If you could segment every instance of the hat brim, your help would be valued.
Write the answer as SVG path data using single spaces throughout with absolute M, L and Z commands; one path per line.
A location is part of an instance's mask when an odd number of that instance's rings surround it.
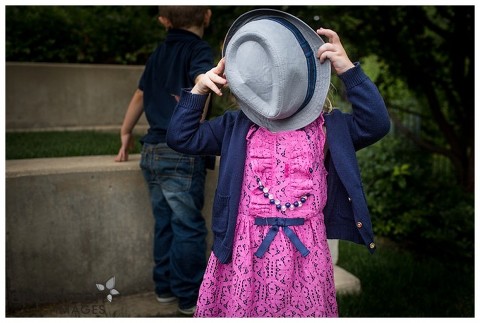
M 330 84 L 331 72 L 331 65 L 328 60 L 321 64 L 319 59 L 315 57 L 316 73 L 316 80 L 314 93 L 308 104 L 302 109 L 289 118 L 278 120 L 269 119 L 256 112 L 254 108 L 242 103 L 239 104 L 241 109 L 250 120 L 259 125 L 265 127 L 273 132 L 296 130 L 306 126 L 317 119 L 321 115 Z M 294 25 L 302 34 L 307 41 L 315 55 L 317 54 L 319 47 L 325 43 L 313 29 L 300 19 L 292 15 L 285 12 L 273 9 L 257 9 L 247 12 L 236 19 L 228 31 L 225 38 L 222 52 L 222 56 L 224 56 L 229 43 L 234 34 L 243 26 L 249 22 L 267 17 L 279 17 L 285 19 Z

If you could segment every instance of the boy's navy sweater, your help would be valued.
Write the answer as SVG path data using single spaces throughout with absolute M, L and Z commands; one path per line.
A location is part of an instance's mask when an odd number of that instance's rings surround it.
M 343 113 L 337 109 L 324 116 L 327 133 L 328 152 L 324 163 L 328 172 L 327 182 L 328 188 L 327 204 L 324 209 L 324 217 L 328 239 L 342 239 L 365 244 L 372 253 L 375 249 L 371 221 L 363 189 L 355 152 L 377 141 L 387 134 L 390 128 L 389 116 L 383 100 L 377 88 L 364 73 L 359 64 L 339 76 L 345 85 L 348 98 L 352 105 L 352 114 Z M 246 136 L 249 129 L 253 124 L 242 111 L 230 111 L 219 117 L 203 123 L 199 122 L 207 96 L 194 94 L 184 91 L 174 113 L 167 134 L 167 144 L 172 148 L 185 154 L 220 155 L 219 177 L 213 205 L 212 228 L 214 239 L 212 250 L 221 263 L 227 263 L 231 261 L 234 236 L 246 156 Z
M 192 32 L 181 29 L 170 29 L 167 33 L 166 38 L 155 50 L 150 56 L 146 64 L 138 85 L 139 89 L 143 91 L 143 102 L 145 115 L 149 125 L 148 133 L 140 139 L 142 143 L 156 144 L 165 142 L 166 132 L 179 97 L 183 88 L 194 86 L 196 76 L 205 73 L 213 67 L 213 53 L 208 43 Z

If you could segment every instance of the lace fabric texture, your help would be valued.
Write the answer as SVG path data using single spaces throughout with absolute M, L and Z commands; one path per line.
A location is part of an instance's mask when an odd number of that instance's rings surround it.
M 324 116 L 320 116 L 317 120 L 306 127 L 296 131 L 273 133 L 264 128 L 252 127 L 247 135 L 247 156 L 231 263 L 221 264 L 212 252 L 200 290 L 195 317 L 338 317 L 332 260 L 327 242 L 322 210 L 327 198 L 326 170 L 323 163 L 324 155 L 325 135 L 323 130 Z M 265 254 L 260 258 L 254 255 L 272 226 L 255 224 L 255 217 L 304 218 L 304 224 L 288 226 L 309 251 L 308 255 L 302 256 L 290 239 L 285 234 L 282 227 L 278 227 L 278 231 Z M 257 178 L 282 205 L 300 200 L 302 196 L 309 196 L 301 206 L 289 208 L 283 211 L 277 209 L 258 187 Z

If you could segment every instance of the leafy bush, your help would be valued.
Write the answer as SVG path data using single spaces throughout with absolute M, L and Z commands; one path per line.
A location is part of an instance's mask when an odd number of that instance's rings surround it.
M 465 192 L 457 186 L 448 171 L 437 172 L 433 166 L 433 156 L 418 150 L 406 140 L 393 135 L 389 135 L 378 143 L 368 148 L 358 152 L 358 157 L 367 198 L 371 213 L 375 233 L 392 239 L 417 250 L 448 256 L 459 256 L 469 258 L 473 258 L 474 228 L 474 218 L 473 195 Z

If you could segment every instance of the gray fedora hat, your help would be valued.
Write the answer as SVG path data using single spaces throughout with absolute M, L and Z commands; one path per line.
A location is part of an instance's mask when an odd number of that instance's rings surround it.
M 228 31 L 225 39 L 222 53 L 225 58 L 225 73 L 231 91 L 236 98 L 240 107 L 247 117 L 255 123 L 275 132 L 300 129 L 311 123 L 321 114 L 330 84 L 331 70 L 330 63 L 326 62 L 321 64 L 316 55 L 319 48 L 324 42 L 316 32 L 300 19 L 288 13 L 271 9 L 256 9 L 248 12 L 240 16 L 233 24 Z

